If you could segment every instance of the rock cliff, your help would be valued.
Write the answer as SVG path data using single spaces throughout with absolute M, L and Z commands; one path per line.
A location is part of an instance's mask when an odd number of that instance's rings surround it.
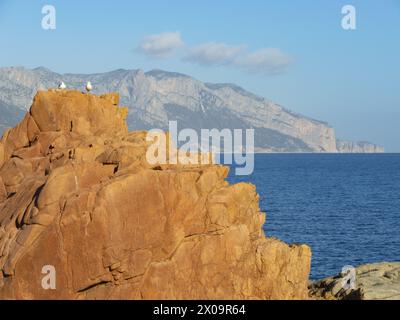
M 168 121 L 177 121 L 179 128 L 192 128 L 196 130 L 212 128 L 221 129 L 255 128 L 255 146 L 257 152 L 337 152 L 335 130 L 326 123 L 292 112 L 276 103 L 251 93 L 233 84 L 218 84 L 204 83 L 186 75 L 158 70 L 149 71 L 120 69 L 105 73 L 85 75 L 79 74 L 59 74 L 44 68 L 28 69 L 21 67 L 11 67 L 9 68 L 0 68 L 0 115 L 0 130 L 4 127 L 12 127 L 17 123 L 16 119 L 21 119 L 37 90 L 42 90 L 57 86 L 60 81 L 64 81 L 70 88 L 81 89 L 85 81 L 91 81 L 95 89 L 95 93 L 116 91 L 120 94 L 121 102 L 129 108 L 127 122 L 130 130 L 146 130 L 155 128 L 168 129 Z
M 351 141 L 337 140 L 337 148 L 339 153 L 382 153 L 384 152 L 384 148 L 380 146 L 367 142 L 355 142 Z
M 242 183 L 231 185 L 225 181 L 228 171 L 227 167 L 216 165 L 169 165 L 151 166 L 146 160 L 146 131 L 129 132 L 126 123 L 127 109 L 119 107 L 118 94 L 96 96 L 75 91 L 50 90 L 37 92 L 30 110 L 16 127 L 7 131 L 0 142 L 0 299 L 247 299 L 302 299 L 308 296 L 307 288 L 311 254 L 307 245 L 288 245 L 276 239 L 266 238 L 262 230 L 265 216 L 260 212 L 257 193 L 253 185 Z M 56 284 L 55 289 L 43 288 L 46 266 L 54 267 Z

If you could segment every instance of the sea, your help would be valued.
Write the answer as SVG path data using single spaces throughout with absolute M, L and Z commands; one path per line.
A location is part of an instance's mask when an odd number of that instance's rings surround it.
M 319 279 L 339 273 L 344 266 L 357 266 L 361 264 L 385 261 L 400 261 L 400 154 L 255 154 L 255 168 L 253 174 L 248 176 L 236 176 L 232 167 L 228 180 L 233 183 L 243 181 L 255 184 L 260 197 L 260 207 L 267 217 L 263 230 L 268 237 L 276 237 L 288 243 L 305 243 L 312 248 L 311 280 Z

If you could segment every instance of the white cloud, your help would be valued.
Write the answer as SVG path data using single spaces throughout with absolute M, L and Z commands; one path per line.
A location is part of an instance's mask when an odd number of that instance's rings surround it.
M 284 72 L 294 61 L 292 57 L 275 48 L 264 48 L 254 52 L 247 51 L 245 45 L 235 46 L 223 43 L 205 43 L 191 49 L 187 55 L 182 60 L 205 66 L 218 66 L 227 65 L 233 67 L 244 69 L 247 71 L 252 72 L 262 73 L 270 75 L 277 74 Z
M 275 48 L 265 48 L 254 52 L 245 54 L 244 56 L 239 56 L 234 62 L 235 66 L 242 67 L 249 71 L 254 72 L 269 74 L 277 74 L 281 73 L 294 62 L 294 59 L 290 56 L 284 53 L 280 50 Z
M 195 47 L 190 50 L 188 54 L 184 58 L 184 60 L 206 66 L 212 66 L 232 64 L 238 55 L 244 50 L 245 46 L 234 46 L 223 43 L 206 43 Z
M 232 45 L 220 42 L 210 42 L 201 44 L 190 48 L 186 48 L 187 52 L 182 59 L 187 62 L 193 63 L 204 66 L 227 66 L 244 70 L 250 72 L 271 75 L 283 73 L 295 60 L 289 55 L 276 48 L 265 48 L 252 52 L 248 50 L 246 45 Z M 152 58 L 166 58 L 172 56 L 175 50 L 185 45 L 179 32 L 165 32 L 144 37 L 136 50 Z
M 137 49 L 140 52 L 148 56 L 156 58 L 165 58 L 171 55 L 173 51 L 180 47 L 184 45 L 184 43 L 179 32 L 167 32 L 163 33 L 145 36 L 139 45 Z

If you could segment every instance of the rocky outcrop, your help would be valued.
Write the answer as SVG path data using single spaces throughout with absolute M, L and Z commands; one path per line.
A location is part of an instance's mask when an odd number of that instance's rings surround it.
M 339 153 L 381 153 L 385 152 L 383 147 L 367 142 L 356 142 L 340 140 L 337 140 L 337 148 Z
M 75 74 L 59 74 L 44 68 L 29 69 L 18 67 L 10 68 L 0 68 L 0 113 L 4 116 L 0 121 L 0 126 L 14 126 L 16 117 L 29 105 L 36 91 L 57 86 L 60 81 L 66 82 L 69 88 L 83 89 L 83 84 L 87 81 L 91 81 L 95 88 L 94 92 L 103 92 L 118 91 L 121 97 L 121 102 L 130 109 L 127 121 L 131 130 L 146 130 L 155 128 L 168 129 L 168 121 L 177 121 L 179 128 L 206 129 L 228 129 L 255 128 L 255 147 L 258 152 L 337 152 L 335 132 L 327 123 L 312 119 L 290 111 L 279 105 L 232 84 L 216 84 L 204 83 L 186 75 L 156 70 L 145 73 L 141 70 L 117 70 L 105 73 L 87 75 Z
M 232 185 L 225 181 L 228 171 L 227 167 L 216 165 L 150 165 L 146 159 L 146 131 L 129 132 L 125 123 L 127 109 L 118 107 L 118 94 L 97 96 L 73 91 L 38 91 L 31 108 L 21 123 L 5 133 L 0 143 L 0 299 L 261 299 L 302 299 L 308 296 L 307 288 L 311 251 L 307 245 L 288 245 L 276 239 L 266 238 L 261 230 L 265 217 L 260 211 L 257 194 L 254 185 L 243 183 Z M 53 266 L 56 273 L 56 288 L 45 289 L 42 285 L 47 266 Z
M 354 271 L 354 276 L 350 275 L 349 272 L 341 273 L 335 276 L 313 282 L 310 286 L 310 293 L 311 297 L 319 299 L 360 300 L 400 300 L 400 262 L 384 262 L 364 265 L 357 267 Z M 352 287 L 350 281 L 354 281 Z

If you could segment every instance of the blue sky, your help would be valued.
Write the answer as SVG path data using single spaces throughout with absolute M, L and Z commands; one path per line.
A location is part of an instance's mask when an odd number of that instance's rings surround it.
M 385 146 L 388 151 L 400 152 L 400 0 L 352 0 L 256 1 L 208 0 L 186 1 L 182 0 L 112 1 L 44 1 L 0 0 L 0 66 L 13 66 L 20 65 L 30 67 L 44 66 L 58 72 L 88 73 L 109 71 L 117 68 L 132 69 L 161 69 L 184 73 L 206 82 L 231 82 L 274 101 L 294 111 L 328 122 L 335 128 L 338 137 L 355 140 L 368 140 Z M 356 7 L 357 29 L 345 31 L 341 26 L 341 9 L 346 3 Z M 56 30 L 42 30 L 42 8 L 46 3 L 56 7 Z

